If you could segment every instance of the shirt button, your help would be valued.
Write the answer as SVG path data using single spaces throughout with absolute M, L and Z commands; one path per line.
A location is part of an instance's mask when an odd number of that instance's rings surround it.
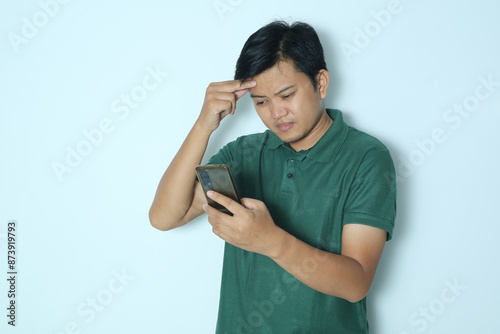
M 293 176 L 292 172 L 291 174 L 290 172 L 287 176 L 288 178 L 292 178 Z
M 293 163 L 297 160 L 293 159 L 288 160 L 292 163 Z

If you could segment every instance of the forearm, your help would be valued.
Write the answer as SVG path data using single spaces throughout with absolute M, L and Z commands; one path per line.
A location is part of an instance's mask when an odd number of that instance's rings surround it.
M 303 283 L 308 286 L 322 293 L 342 298 L 352 302 L 360 301 L 367 293 L 373 277 L 371 273 L 367 272 L 359 262 L 350 257 L 342 255 L 330 253 L 311 246 L 282 230 L 278 240 L 279 245 L 271 258 L 284 269 Z
M 195 186 L 196 182 L 195 177 L 195 167 L 200 164 L 206 149 L 211 132 L 206 129 L 197 122 L 191 130 L 161 179 L 152 205 L 149 214 L 151 224 L 156 228 L 163 230 L 168 230 L 177 227 L 186 223 L 185 217 L 190 208 L 194 198 Z

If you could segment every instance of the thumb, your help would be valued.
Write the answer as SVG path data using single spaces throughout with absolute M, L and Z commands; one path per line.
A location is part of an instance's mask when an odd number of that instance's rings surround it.
M 252 88 L 256 86 L 258 84 L 253 80 L 243 80 L 245 81 L 241 81 L 240 86 L 241 89 L 234 91 L 235 97 L 236 95 L 236 100 L 240 99 L 243 96 Z
M 238 100 L 243 96 L 250 90 L 248 89 L 243 89 L 241 90 L 235 91 L 234 93 L 236 97 L 236 100 Z

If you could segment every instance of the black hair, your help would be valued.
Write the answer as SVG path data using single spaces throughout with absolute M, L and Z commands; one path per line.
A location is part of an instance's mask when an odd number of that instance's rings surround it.
M 298 72 L 305 73 L 310 79 L 315 90 L 317 86 L 316 76 L 321 69 L 327 70 L 326 64 L 324 58 L 323 48 L 316 32 L 313 27 L 306 23 L 300 22 L 296 22 L 291 25 L 284 21 L 274 21 L 261 28 L 250 36 L 246 42 L 241 52 L 236 65 L 235 76 L 235 80 L 247 80 L 263 72 L 272 67 L 281 61 L 291 61 Z

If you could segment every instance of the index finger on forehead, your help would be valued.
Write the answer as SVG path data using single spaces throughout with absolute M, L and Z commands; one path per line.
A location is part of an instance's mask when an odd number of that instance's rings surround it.
M 225 91 L 230 92 L 235 92 L 241 90 L 247 89 L 252 87 L 256 84 L 251 80 L 244 80 L 246 81 L 240 80 L 230 80 L 232 81 L 227 81 L 216 83 L 213 85 L 217 86 Z

